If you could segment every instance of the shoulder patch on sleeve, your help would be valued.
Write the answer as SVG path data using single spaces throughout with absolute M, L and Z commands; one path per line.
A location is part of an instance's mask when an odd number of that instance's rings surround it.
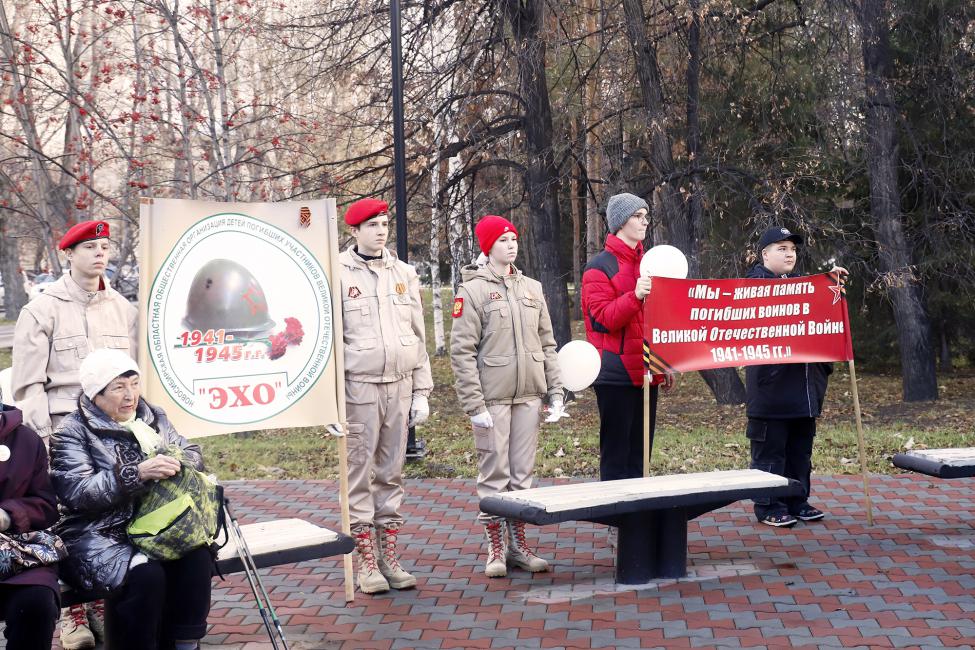
M 591 259 L 585 268 L 586 271 L 593 270 L 597 270 L 601 272 L 611 280 L 619 271 L 619 263 L 617 258 L 611 253 L 604 250 L 599 253 Z
M 458 318 L 463 314 L 464 302 L 464 297 L 456 297 L 454 300 L 452 314 L 453 318 Z

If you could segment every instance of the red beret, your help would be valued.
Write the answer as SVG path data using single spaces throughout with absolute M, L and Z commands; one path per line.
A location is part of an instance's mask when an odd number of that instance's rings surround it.
M 474 229 L 481 249 L 484 254 L 488 255 L 491 248 L 500 236 L 508 232 L 512 232 L 518 237 L 518 231 L 512 223 L 503 217 L 492 215 L 483 216 Z
M 64 250 L 86 241 L 111 237 L 110 236 L 109 224 L 104 221 L 85 221 L 75 225 L 68 230 L 61 239 L 58 245 L 60 250 Z
M 344 217 L 346 224 L 350 226 L 357 226 L 363 222 L 378 215 L 388 212 L 388 204 L 384 201 L 372 198 L 365 198 L 354 202 L 348 207 Z

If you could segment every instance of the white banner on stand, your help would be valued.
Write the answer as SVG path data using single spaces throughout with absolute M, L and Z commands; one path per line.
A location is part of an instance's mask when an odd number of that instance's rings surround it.
M 149 402 L 163 407 L 181 434 L 194 437 L 254 429 L 286 428 L 341 423 L 338 393 L 345 385 L 336 356 L 341 354 L 333 296 L 338 283 L 332 268 L 338 253 L 335 201 L 331 199 L 302 202 L 266 203 L 224 203 L 166 199 L 143 199 L 140 214 L 140 362 L 147 380 L 143 392 Z

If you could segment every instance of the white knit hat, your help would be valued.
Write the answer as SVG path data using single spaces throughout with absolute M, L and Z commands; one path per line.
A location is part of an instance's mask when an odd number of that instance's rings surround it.
M 80 367 L 79 372 L 81 386 L 84 393 L 91 400 L 116 378 L 125 373 L 131 371 L 141 375 L 137 363 L 128 354 L 117 349 L 103 348 L 92 352 L 85 358 Z

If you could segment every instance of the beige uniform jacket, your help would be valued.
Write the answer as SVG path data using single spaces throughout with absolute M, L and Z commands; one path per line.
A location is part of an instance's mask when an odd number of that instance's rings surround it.
M 561 393 L 562 385 L 552 325 L 540 282 L 523 275 L 519 270 L 502 278 L 486 266 L 466 266 L 462 271 L 463 281 L 455 298 L 451 336 L 451 363 L 456 382 L 455 386 L 461 406 L 469 416 L 485 411 L 486 406 L 524 403 L 545 395 Z
M 432 375 L 425 343 L 425 329 L 417 274 L 413 267 L 397 259 L 394 254 L 384 248 L 381 259 L 366 261 L 350 247 L 339 255 L 343 303 L 345 376 L 349 380 L 371 383 L 388 383 L 412 377 L 414 393 L 429 395 L 433 387 Z
M 95 292 L 84 291 L 67 273 L 52 284 L 23 308 L 17 320 L 14 333 L 12 387 L 14 401 L 23 412 L 24 422 L 42 436 L 48 436 L 52 431 L 52 415 L 62 415 L 75 411 L 81 390 L 79 376 L 80 364 L 90 351 L 102 348 L 118 348 L 137 358 L 138 310 L 110 286 Z

